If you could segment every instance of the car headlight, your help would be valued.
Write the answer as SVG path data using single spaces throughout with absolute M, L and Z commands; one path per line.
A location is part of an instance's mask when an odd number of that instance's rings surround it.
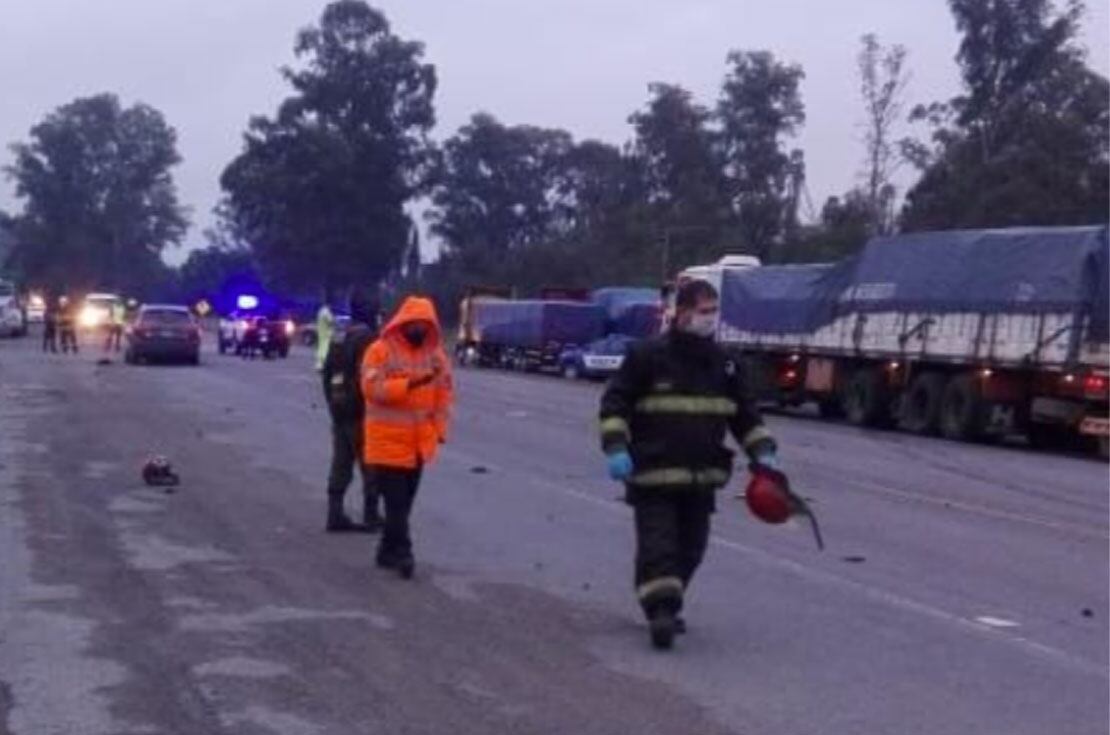
M 286 320 L 284 324 L 284 328 L 286 335 L 291 336 L 295 333 L 295 323 L 291 320 Z
M 102 319 L 102 315 L 98 309 L 91 307 L 84 307 L 79 314 L 78 320 L 81 327 L 95 327 L 99 325 Z

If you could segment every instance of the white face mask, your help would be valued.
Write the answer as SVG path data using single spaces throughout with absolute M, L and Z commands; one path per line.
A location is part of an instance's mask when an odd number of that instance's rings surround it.
M 709 338 L 714 336 L 716 329 L 717 314 L 703 314 L 693 313 L 684 328 L 687 333 L 704 338 Z

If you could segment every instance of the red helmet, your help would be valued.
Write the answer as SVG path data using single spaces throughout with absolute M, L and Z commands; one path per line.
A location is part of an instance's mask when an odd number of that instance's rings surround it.
M 781 472 L 759 465 L 752 465 L 751 476 L 745 494 L 745 499 L 750 510 L 759 519 L 769 524 L 782 524 L 794 514 L 794 504 L 788 490 L 787 480 Z

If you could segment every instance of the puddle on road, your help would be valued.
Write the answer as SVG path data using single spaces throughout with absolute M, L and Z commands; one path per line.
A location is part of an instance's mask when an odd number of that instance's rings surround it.
M 364 622 L 381 630 L 391 630 L 395 627 L 392 619 L 384 615 L 362 611 L 327 611 L 285 607 L 267 606 L 244 613 L 202 613 L 185 615 L 180 624 L 181 630 L 229 632 L 245 632 L 257 626 L 288 623 L 330 621 L 345 621 Z
M 447 574 L 435 574 L 431 580 L 433 585 L 453 599 L 466 602 L 480 602 L 481 598 L 473 588 L 473 580 L 461 575 Z
M 157 513 L 164 510 L 164 504 L 157 501 L 160 496 L 154 495 L 145 492 L 141 494 L 129 494 L 116 497 L 109 504 L 109 510 L 114 513 Z
M 85 461 L 82 471 L 82 476 L 87 479 L 94 480 L 103 479 L 120 467 L 120 463 L 115 461 L 93 460 Z
M 210 676 L 221 676 L 260 679 L 274 678 L 293 674 L 293 670 L 288 666 L 272 661 L 242 656 L 233 656 L 208 662 L 194 666 L 193 670 L 196 675 L 201 677 Z
M 301 718 L 266 707 L 256 705 L 219 717 L 224 725 L 234 732 L 240 727 L 251 726 L 263 728 L 284 735 L 318 735 L 323 732 L 319 726 Z
M 133 568 L 145 571 L 168 571 L 187 564 L 235 563 L 236 558 L 212 546 L 187 546 L 169 541 L 159 536 L 140 533 L 124 527 L 120 532 L 120 537 Z

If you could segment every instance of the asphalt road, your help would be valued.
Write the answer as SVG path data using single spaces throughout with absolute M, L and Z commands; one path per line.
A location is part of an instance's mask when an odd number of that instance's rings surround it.
M 731 494 L 722 495 L 709 557 L 690 594 L 688 633 L 669 654 L 650 650 L 631 591 L 631 516 L 604 475 L 593 429 L 598 387 L 548 378 L 462 370 L 454 432 L 439 461 L 427 474 L 415 512 L 417 579 L 408 583 L 371 567 L 372 538 L 322 533 L 328 428 L 307 354 L 297 350 L 287 361 L 251 363 L 208 355 L 200 368 L 96 366 L 96 354 L 46 357 L 28 340 L 0 342 L 0 735 L 276 735 L 565 733 L 569 734 L 934 735 L 1106 735 L 1108 724 L 1108 489 L 1106 465 L 1087 459 L 862 431 L 806 419 L 771 417 L 786 468 L 821 517 L 829 549 L 819 554 L 805 526 L 760 527 Z M 137 468 L 151 451 L 169 455 L 185 481 L 173 495 L 142 485 Z

